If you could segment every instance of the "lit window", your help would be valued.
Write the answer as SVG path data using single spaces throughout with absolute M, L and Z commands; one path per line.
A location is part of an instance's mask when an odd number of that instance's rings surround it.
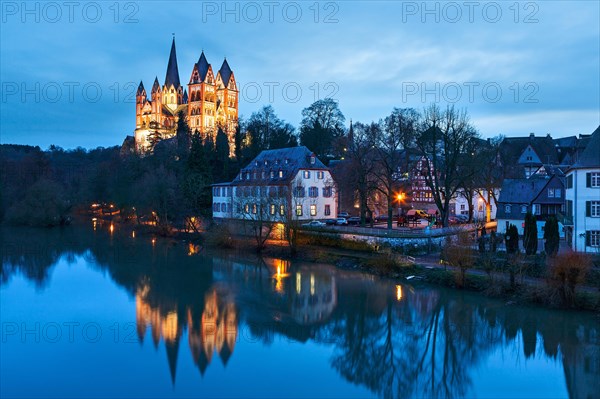
M 317 214 L 317 206 L 313 204 L 314 205 L 310 205 L 310 215 L 312 216 L 316 216 Z
M 271 215 L 275 215 L 276 212 L 276 208 L 274 204 L 271 204 L 270 207 L 270 213 Z
M 302 205 L 297 205 L 296 208 L 296 215 L 298 216 L 302 216 L 303 212 L 302 209 Z
M 244 209 L 245 213 L 249 213 L 249 204 L 245 204 Z
M 278 174 L 279 178 L 283 178 L 283 171 L 281 170 L 280 169 Z
M 304 179 L 309 179 L 310 177 L 310 171 L 303 171 L 303 175 Z
M 285 213 L 285 209 L 284 205 L 280 205 L 279 211 L 281 216 L 283 216 Z
M 257 204 L 253 204 L 252 208 L 252 212 L 253 214 L 257 214 Z
M 273 179 L 275 178 L 275 173 L 276 172 L 272 171 L 270 173 L 270 178 Z
M 323 179 L 324 177 L 324 172 L 322 171 L 318 171 L 317 174 L 317 178 L 319 179 Z

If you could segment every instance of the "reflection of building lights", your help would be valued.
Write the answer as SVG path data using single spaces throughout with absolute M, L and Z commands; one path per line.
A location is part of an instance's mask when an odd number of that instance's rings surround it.
M 314 295 L 315 293 L 315 279 L 314 274 L 311 273 L 310 276 L 310 295 Z
M 97 218 L 93 218 L 92 220 L 93 224 L 93 230 L 96 231 L 97 227 Z
M 151 240 L 153 247 L 156 243 L 156 238 L 152 238 L 152 240 Z
M 397 301 L 401 301 L 402 297 L 402 286 L 400 285 L 396 285 L 396 295 Z
M 192 243 L 189 243 L 188 246 L 188 256 L 191 256 L 196 254 L 199 253 L 200 248 L 199 246 Z
M 132 238 L 135 238 L 135 231 L 132 231 Z
M 301 275 L 298 271 L 296 274 L 296 290 L 297 294 L 300 294 L 301 292 Z
M 110 233 L 112 234 L 114 231 L 114 226 L 111 222 L 109 229 Z
M 283 278 L 290 276 L 287 272 L 289 262 L 285 260 L 279 259 L 275 259 L 275 264 L 276 272 L 274 276 L 273 276 L 276 282 L 275 287 L 275 291 L 279 293 L 284 293 Z

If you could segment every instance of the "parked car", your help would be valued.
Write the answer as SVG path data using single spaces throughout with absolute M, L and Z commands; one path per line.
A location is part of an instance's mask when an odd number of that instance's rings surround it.
M 410 219 L 415 220 L 424 218 L 425 219 L 429 218 L 430 215 L 425 211 L 417 209 L 412 209 L 408 211 L 406 215 L 408 219 Z
M 360 224 L 360 217 L 356 216 L 355 216 L 347 219 L 347 223 L 350 225 L 356 225 Z
M 333 218 L 330 218 L 326 219 L 320 220 L 327 225 L 335 225 L 337 221 L 337 219 Z
M 386 214 L 382 214 L 375 217 L 375 223 L 382 222 L 387 222 L 388 218 L 388 215 Z
M 340 218 L 346 218 L 346 219 L 350 217 L 350 214 L 346 212 L 341 212 L 339 213 L 338 213 L 337 217 Z
M 326 224 L 322 222 L 317 220 L 314 220 L 307 223 L 302 224 L 303 227 L 317 228 L 326 226 Z
M 467 223 L 469 218 L 468 219 L 468 215 L 464 215 L 460 214 L 455 216 L 457 219 L 459 224 L 460 223 Z
M 336 220 L 336 225 L 348 225 L 348 223 L 347 219 L 342 217 L 338 217 Z

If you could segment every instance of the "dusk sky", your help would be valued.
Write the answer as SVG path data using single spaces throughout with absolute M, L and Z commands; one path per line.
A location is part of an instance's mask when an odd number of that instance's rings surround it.
M 246 119 L 263 105 L 271 104 L 279 116 L 297 127 L 303 109 L 317 99 L 332 96 L 348 120 L 367 122 L 385 117 L 395 107 L 421 108 L 435 101 L 467 108 L 474 124 L 483 136 L 540 134 L 556 137 L 592 133 L 600 123 L 600 10 L 599 1 L 501 2 L 291 2 L 113 2 L 6 2 L 1 2 L 1 121 L 0 142 L 35 145 L 45 148 L 54 143 L 65 148 L 119 145 L 135 129 L 135 90 L 142 79 L 148 92 L 156 75 L 163 84 L 173 32 L 175 36 L 181 83 L 187 85 L 193 66 L 203 49 L 216 74 L 225 56 L 234 72 L 240 91 L 240 113 Z

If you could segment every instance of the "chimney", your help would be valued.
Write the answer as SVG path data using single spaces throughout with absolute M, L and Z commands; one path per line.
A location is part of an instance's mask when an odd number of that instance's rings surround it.
M 530 135 L 530 139 L 535 138 L 535 133 L 531 132 Z

